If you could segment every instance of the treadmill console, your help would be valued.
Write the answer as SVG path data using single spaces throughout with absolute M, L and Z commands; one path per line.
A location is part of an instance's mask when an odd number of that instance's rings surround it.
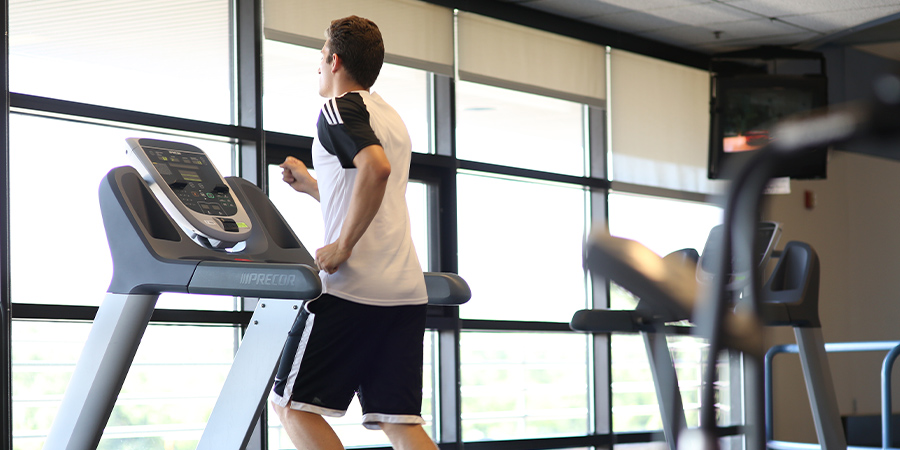
M 706 285 L 713 281 L 717 273 L 715 265 L 719 258 L 720 246 L 722 239 L 723 225 L 718 225 L 711 230 L 698 264 L 697 277 L 698 281 Z M 754 260 L 760 270 L 764 270 L 772 256 L 772 254 L 780 239 L 782 231 L 779 223 L 773 222 L 761 222 L 757 225 L 756 236 L 756 244 Z M 743 288 L 749 281 L 749 271 L 736 271 L 732 264 L 731 272 L 729 275 L 728 288 L 735 290 Z
M 221 175 L 204 152 L 198 148 L 187 144 L 149 139 L 129 138 L 127 152 L 136 167 L 166 210 L 191 238 L 210 248 L 219 249 L 232 248 L 249 237 L 252 225 L 246 212 Z

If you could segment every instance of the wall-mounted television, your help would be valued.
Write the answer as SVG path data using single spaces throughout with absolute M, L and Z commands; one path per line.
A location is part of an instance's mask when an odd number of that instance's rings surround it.
M 827 77 L 820 75 L 790 75 L 747 74 L 741 75 L 713 77 L 708 175 L 710 179 L 720 179 L 729 177 L 723 169 L 747 159 L 756 151 L 779 137 L 773 134 L 775 124 L 789 117 L 825 107 L 827 103 Z M 798 155 L 778 167 L 774 176 L 798 179 L 825 179 L 827 172 L 827 146 Z

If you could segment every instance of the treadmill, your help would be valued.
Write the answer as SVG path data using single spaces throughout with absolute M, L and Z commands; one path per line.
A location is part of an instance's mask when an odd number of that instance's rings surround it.
M 669 450 L 676 450 L 680 435 L 686 427 L 686 419 L 674 363 L 669 350 L 667 334 L 684 335 L 690 334 L 691 328 L 685 324 L 692 319 L 694 302 L 703 286 L 712 284 L 716 275 L 715 265 L 720 256 L 719 244 L 724 230 L 720 225 L 712 228 L 701 254 L 694 249 L 683 249 L 675 251 L 662 258 L 635 241 L 611 236 L 602 231 L 594 233 L 588 247 L 588 267 L 598 275 L 605 275 L 639 297 L 635 310 L 613 310 L 589 309 L 577 311 L 570 322 L 570 327 L 576 331 L 595 333 L 617 333 L 640 334 L 644 342 L 649 362 L 665 439 Z M 755 259 L 762 269 L 769 263 L 782 234 L 780 224 L 773 222 L 760 222 L 757 227 L 757 245 Z M 748 268 L 733 268 L 728 275 L 727 285 L 730 292 L 736 295 L 750 282 Z
M 134 165 L 114 168 L 102 179 L 99 189 L 100 205 L 113 263 L 113 276 L 44 446 L 48 450 L 89 450 L 96 449 L 161 292 L 238 296 L 260 298 L 197 448 L 213 450 L 244 449 L 264 409 L 286 337 L 304 302 L 321 295 L 321 282 L 312 257 L 265 194 L 255 185 L 239 177 L 222 177 L 206 154 L 197 147 L 183 143 L 129 137 L 127 152 Z M 464 280 L 453 273 L 425 273 L 430 304 L 453 306 L 467 302 L 472 294 Z

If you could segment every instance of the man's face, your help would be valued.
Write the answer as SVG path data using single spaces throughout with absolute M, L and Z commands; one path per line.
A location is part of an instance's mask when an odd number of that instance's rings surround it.
M 329 43 L 327 40 L 321 51 L 322 55 L 322 58 L 320 62 L 319 73 L 319 95 L 326 98 L 332 96 L 333 84 L 333 74 L 331 70 L 331 62 L 332 58 L 329 58 L 330 51 L 329 48 Z

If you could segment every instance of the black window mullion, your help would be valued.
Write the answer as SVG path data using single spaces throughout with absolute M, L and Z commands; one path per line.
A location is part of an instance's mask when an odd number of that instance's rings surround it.
M 266 179 L 267 171 L 265 162 L 266 134 L 263 129 L 262 70 L 262 0 L 233 0 L 232 7 L 236 13 L 232 15 L 232 31 L 235 36 L 232 52 L 234 56 L 234 85 L 232 89 L 236 94 L 236 121 L 240 126 L 255 129 L 253 139 L 246 139 L 239 141 L 240 166 L 240 176 L 256 184 L 266 192 L 267 186 Z
M 262 48 L 263 44 L 262 11 L 263 0 L 231 0 L 231 32 L 234 37 L 231 43 L 231 52 L 233 59 L 231 66 L 233 119 L 239 126 L 253 129 L 253 139 L 242 139 L 238 141 L 238 175 L 257 185 L 264 192 L 268 192 L 266 156 L 266 134 L 263 128 L 263 103 Z M 260 416 L 246 445 L 246 450 L 260 450 L 268 448 L 268 408 L 262 408 Z M 240 298 L 240 310 L 247 314 L 251 314 L 258 302 L 259 298 Z M 239 345 L 240 333 L 235 333 L 235 353 Z M 246 325 L 242 325 L 242 331 L 246 330 Z
M 612 434 L 612 378 L 611 363 L 612 351 L 611 334 L 593 334 L 590 341 L 592 386 L 593 432 L 600 434 Z M 588 127 L 585 146 L 588 150 L 590 179 L 606 179 L 608 169 L 606 138 L 606 110 L 596 107 L 588 107 L 586 125 Z M 593 187 L 589 194 L 589 217 L 591 223 L 608 223 L 608 188 Z M 598 277 L 588 274 L 591 303 L 590 308 L 608 309 L 610 305 L 610 284 L 607 278 Z
M 431 132 L 434 140 L 433 155 L 414 155 L 412 171 L 426 171 L 435 175 L 436 183 L 430 184 L 429 209 L 429 244 L 432 250 L 430 265 L 438 271 L 458 273 L 457 234 L 456 171 L 458 167 L 455 156 L 455 98 L 453 77 L 431 73 L 429 84 L 429 96 L 432 112 Z M 460 337 L 461 324 L 458 307 L 443 308 L 444 316 L 453 323 L 454 327 L 438 331 L 439 379 L 438 402 L 439 408 L 438 417 L 441 448 L 448 446 L 458 449 L 463 447 L 461 408 L 462 401 L 461 394 Z
M 131 125 L 140 128 L 147 127 L 161 129 L 167 131 L 176 131 L 195 133 L 231 138 L 236 140 L 247 139 L 253 139 L 255 129 L 239 126 L 163 115 L 70 101 L 18 93 L 10 93 L 7 102 L 8 108 L 15 108 L 17 113 L 42 115 L 71 120 L 105 124 L 111 123 L 117 126 L 127 126 Z
M 0 229 L 0 361 L 2 365 L 0 369 L 0 450 L 12 450 L 12 377 L 11 368 L 12 364 L 11 349 L 11 291 L 10 287 L 11 271 L 9 250 L 11 241 L 10 230 L 10 220 L 9 173 L 10 169 L 9 150 L 9 76 L 8 63 L 9 59 L 8 30 L 8 1 L 4 1 L 0 11 L 0 20 L 3 26 L 2 40 L 3 58 L 0 64 L 0 83 L 4 88 L 0 106 L 4 112 L 0 123 L 0 145 L 2 152 L 0 159 L 0 189 L 4 194 L 0 196 L 0 219 L 2 219 Z

